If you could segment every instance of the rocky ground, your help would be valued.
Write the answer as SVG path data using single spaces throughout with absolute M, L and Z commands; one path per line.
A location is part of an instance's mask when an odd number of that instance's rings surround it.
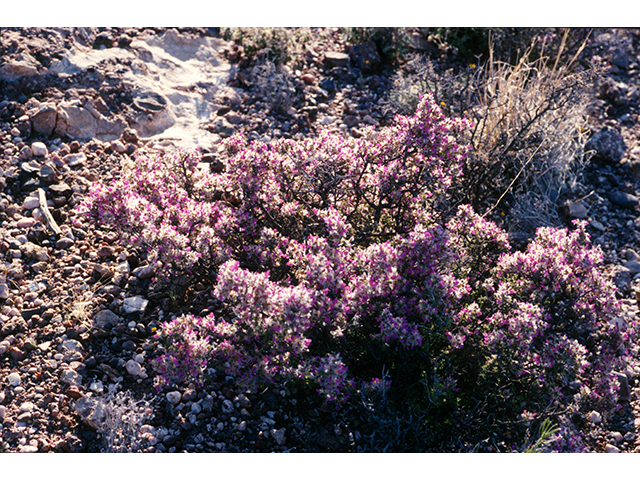
M 380 57 L 365 44 L 349 49 L 338 30 L 315 31 L 291 68 L 271 72 L 236 44 L 221 39 L 219 29 L 2 29 L 0 31 L 0 285 L 0 452 L 88 452 L 131 450 L 152 452 L 359 451 L 383 450 L 391 441 L 370 421 L 365 404 L 348 412 L 329 411 L 284 383 L 259 392 L 242 392 L 231 379 L 220 374 L 207 389 L 188 388 L 155 392 L 148 360 L 154 348 L 153 333 L 169 313 L 209 311 L 213 306 L 197 290 L 184 306 L 147 291 L 152 272 L 141 253 L 119 245 L 115 234 L 89 225 L 74 212 L 92 182 L 117 177 L 122 157 L 198 147 L 214 162 L 219 141 L 237 131 L 264 141 L 279 137 L 302 138 L 326 127 L 358 137 L 363 125 L 385 125 L 384 99 L 391 85 L 392 68 L 377 68 Z M 588 218 L 592 237 L 603 249 L 630 318 L 638 317 L 635 289 L 640 285 L 640 132 L 638 125 L 640 89 L 640 33 L 635 31 L 596 30 L 588 55 L 605 69 L 593 95 L 589 128 L 598 134 L 590 145 L 599 153 L 587 166 L 583 183 L 565 209 L 567 218 Z M 595 413 L 582 419 L 594 451 L 640 451 L 640 368 L 621 372 L 623 412 L 607 422 Z M 438 51 L 416 32 L 416 46 L 431 54 Z M 489 440 L 470 448 L 490 452 L 501 449 Z M 446 451 L 462 449 L 461 445 L 447 445 Z M 394 445 L 401 444 L 401 434 L 395 433 Z

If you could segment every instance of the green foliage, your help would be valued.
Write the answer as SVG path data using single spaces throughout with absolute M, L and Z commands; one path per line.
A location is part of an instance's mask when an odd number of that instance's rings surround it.
M 556 435 L 560 432 L 560 428 L 556 425 L 554 425 L 550 419 L 546 418 L 539 427 L 537 439 L 532 443 L 528 444 L 523 453 L 540 453 L 551 443 L 555 440 Z

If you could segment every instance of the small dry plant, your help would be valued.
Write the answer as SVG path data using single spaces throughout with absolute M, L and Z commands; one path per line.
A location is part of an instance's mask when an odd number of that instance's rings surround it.
M 489 59 L 481 66 L 470 65 L 461 72 L 436 73 L 432 63 L 416 58 L 408 75 L 396 76 L 395 85 L 387 100 L 387 109 L 404 113 L 420 95 L 430 91 L 448 113 L 471 118 L 475 125 L 469 139 L 473 151 L 464 166 L 464 177 L 459 184 L 459 202 L 472 204 L 477 211 L 485 216 L 498 214 L 505 217 L 509 232 L 515 238 L 530 237 L 538 226 L 560 226 L 557 204 L 579 186 L 581 172 L 585 162 L 584 147 L 586 140 L 585 122 L 588 90 L 595 71 L 573 71 L 576 61 L 586 44 L 586 40 L 567 63 L 562 60 L 570 30 L 565 30 L 554 59 L 549 59 L 541 48 L 539 56 L 532 56 L 536 44 L 531 45 L 514 65 L 494 58 L 490 40 Z
M 99 430 L 102 436 L 104 452 L 112 453 L 139 452 L 144 448 L 145 442 L 141 435 L 141 428 L 152 415 L 152 409 L 147 399 L 135 400 L 130 392 L 124 391 L 117 392 L 118 385 L 109 385 L 108 394 L 100 399 L 104 415 Z

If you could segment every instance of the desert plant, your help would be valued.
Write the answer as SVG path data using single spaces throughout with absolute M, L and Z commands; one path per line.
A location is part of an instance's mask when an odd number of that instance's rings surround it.
M 629 331 L 612 321 L 619 313 L 614 287 L 601 270 L 601 251 L 591 248 L 584 224 L 577 223 L 572 232 L 550 228 L 540 229 L 525 252 L 513 251 L 505 232 L 466 205 L 453 208 L 450 193 L 461 176 L 470 150 L 459 142 L 472 126 L 466 120 L 447 118 L 430 94 L 422 98 L 413 116 L 396 116 L 394 126 L 368 130 L 359 140 L 326 133 L 312 139 L 248 143 L 241 135 L 228 138 L 220 155 L 227 168 L 219 173 L 198 169 L 199 153 L 139 159 L 109 186 L 95 185 L 82 208 L 96 221 L 106 223 L 149 249 L 149 258 L 160 261 L 164 276 L 190 276 L 203 272 L 221 309 L 205 318 L 185 314 L 162 326 L 159 340 L 168 340 L 155 364 L 162 383 L 204 380 L 201 373 L 209 363 L 252 390 L 279 377 L 311 384 L 333 406 L 349 401 L 356 387 L 381 382 L 374 378 L 386 367 L 391 383 L 384 390 L 388 408 L 407 418 L 421 418 L 433 437 L 445 438 L 455 432 L 470 438 L 478 434 L 462 424 L 453 429 L 453 413 L 480 423 L 489 418 L 505 422 L 519 417 L 525 407 L 550 417 L 549 409 L 597 407 L 606 415 L 615 410 L 616 383 L 610 372 L 623 366 Z M 583 386 L 578 394 L 571 393 L 577 381 Z
M 306 28 L 260 27 L 226 27 L 221 29 L 221 36 L 226 40 L 230 40 L 243 47 L 245 54 L 256 62 L 267 61 L 280 65 L 295 61 L 296 57 L 301 54 L 304 46 L 311 36 Z
M 471 64 L 461 71 L 436 72 L 431 62 L 415 57 L 409 74 L 397 75 L 386 103 L 387 110 L 404 112 L 412 106 L 418 96 L 430 91 L 446 112 L 469 116 L 475 125 L 470 137 L 472 150 L 464 167 L 464 174 L 459 185 L 459 197 L 463 203 L 471 203 L 477 211 L 485 215 L 499 212 L 506 213 L 507 229 L 515 236 L 531 237 L 538 225 L 559 226 L 562 222 L 558 214 L 558 203 L 578 189 L 584 163 L 586 97 L 593 72 L 571 70 L 585 45 L 584 41 L 568 61 L 564 59 L 569 41 L 569 32 L 565 31 L 554 59 L 550 61 L 543 48 L 536 57 L 533 53 L 537 43 L 530 44 L 514 65 L 497 59 L 490 43 L 488 59 L 480 65 Z

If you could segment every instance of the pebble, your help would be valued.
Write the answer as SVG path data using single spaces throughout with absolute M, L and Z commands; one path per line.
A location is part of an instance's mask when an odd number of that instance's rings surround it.
M 176 405 L 181 402 L 181 393 L 177 391 L 167 392 L 166 397 L 167 401 L 171 404 Z
M 29 196 L 31 197 L 26 197 L 23 203 L 23 207 L 28 210 L 32 210 L 38 207 L 39 207 L 39 199 L 36 197 Z
M 124 311 L 128 314 L 140 312 L 140 313 L 144 312 L 148 303 L 148 300 L 140 296 L 135 296 L 133 297 L 129 297 L 124 299 L 123 303 L 123 307 Z
M 278 445 L 284 445 L 286 441 L 286 437 L 285 436 L 286 432 L 286 428 L 282 428 L 277 430 L 273 429 L 271 431 L 271 435 Z
M 16 386 L 20 385 L 21 381 L 21 377 L 18 373 L 14 372 L 12 372 L 12 373 L 8 375 L 7 380 L 11 386 Z
M 33 156 L 40 157 L 46 157 L 46 156 L 48 152 L 47 148 L 45 144 L 41 142 L 34 142 L 31 146 L 31 151 L 32 149 Z
M 593 411 L 589 413 L 589 419 L 592 423 L 597 424 L 601 423 L 602 422 L 602 418 L 600 413 L 596 411 Z
M 605 448 L 605 452 L 608 453 L 620 453 L 620 452 L 619 448 L 615 446 L 610 444 L 606 444 Z
M 1 405 L 0 406 L 0 419 L 4 418 L 7 410 L 5 406 Z
M 231 400 L 227 399 L 225 399 L 222 404 L 222 409 L 223 413 L 229 414 L 229 413 L 233 412 L 234 408 L 233 402 Z
M 128 373 L 134 376 L 139 376 L 142 371 L 142 367 L 141 366 L 137 361 L 133 360 L 128 360 L 126 363 L 126 368 Z

